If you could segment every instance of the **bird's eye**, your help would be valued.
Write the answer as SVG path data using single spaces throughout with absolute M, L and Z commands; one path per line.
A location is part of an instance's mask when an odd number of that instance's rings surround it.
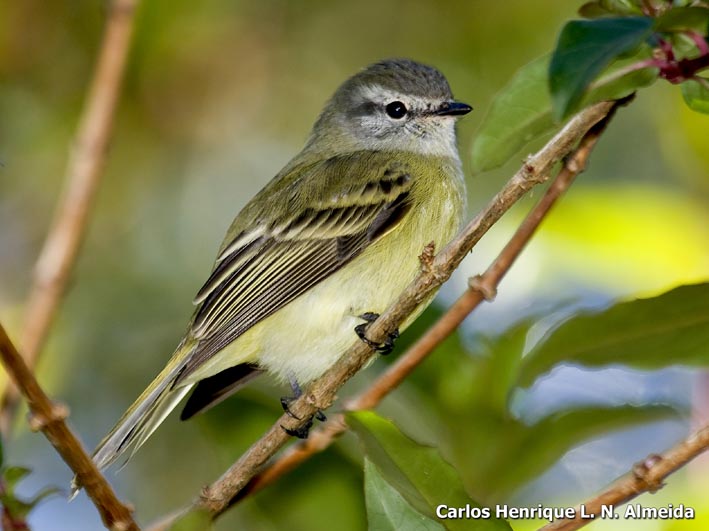
M 395 101 L 388 104 L 385 109 L 388 116 L 395 119 L 400 119 L 404 117 L 407 112 L 407 108 L 401 101 Z

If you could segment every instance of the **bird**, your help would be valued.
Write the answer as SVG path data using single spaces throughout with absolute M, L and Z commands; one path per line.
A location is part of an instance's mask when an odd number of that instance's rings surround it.
M 219 248 L 213 268 L 193 302 L 196 307 L 184 335 L 167 364 L 97 446 L 92 459 L 101 470 L 126 453 L 129 460 L 185 396 L 192 390 L 180 417 L 184 420 L 217 404 L 265 372 L 284 384 L 289 383 L 295 395 L 281 399 L 284 408 L 302 392 L 301 387 L 314 381 L 336 362 L 359 335 L 365 341 L 366 326 L 390 305 L 420 271 L 419 255 L 430 241 L 439 247 L 449 242 L 460 227 L 466 210 L 466 187 L 456 139 L 456 121 L 473 108 L 454 99 L 446 77 L 436 68 L 408 59 L 387 59 L 367 66 L 342 83 L 320 113 L 302 150 L 237 214 Z M 433 299 L 430 295 L 399 328 L 404 330 Z M 393 337 L 384 344 L 371 346 L 387 352 L 391 347 Z

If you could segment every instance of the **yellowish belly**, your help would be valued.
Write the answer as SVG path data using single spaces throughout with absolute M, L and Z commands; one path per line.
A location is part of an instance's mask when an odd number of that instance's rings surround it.
M 302 385 L 318 377 L 328 369 L 356 339 L 355 326 L 363 322 L 358 316 L 366 312 L 381 313 L 390 306 L 420 271 L 419 255 L 429 242 L 434 241 L 438 249 L 452 238 L 460 223 L 463 198 L 452 196 L 450 202 L 431 211 L 435 207 L 423 201 L 398 226 L 374 243 L 347 265 L 250 329 L 199 368 L 188 380 L 194 382 L 240 363 L 255 362 L 282 381 L 295 378 Z M 401 331 L 421 313 L 433 297 L 426 299 L 401 328 Z

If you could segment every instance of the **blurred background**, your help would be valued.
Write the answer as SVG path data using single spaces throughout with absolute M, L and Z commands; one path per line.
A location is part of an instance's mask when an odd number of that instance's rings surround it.
M 190 301 L 207 276 L 222 237 L 234 214 L 300 149 L 320 108 L 342 80 L 367 64 L 386 57 L 405 56 L 435 65 L 446 74 L 457 98 L 474 106 L 475 111 L 460 122 L 460 147 L 466 166 L 474 133 L 493 96 L 520 66 L 551 49 L 561 27 L 581 4 L 566 0 L 493 2 L 478 0 L 339 1 L 145 0 L 140 9 L 112 146 L 87 240 L 38 371 L 47 392 L 70 405 L 72 426 L 92 448 L 165 363 L 192 313 Z M 417 439 L 435 444 L 458 467 L 470 491 L 480 500 L 557 505 L 579 503 L 649 453 L 662 451 L 681 438 L 707 409 L 707 379 L 696 371 L 679 368 L 644 373 L 616 367 L 597 372 L 562 366 L 510 400 L 509 420 L 521 427 L 571 405 L 667 404 L 679 413 L 613 432 L 584 434 L 548 468 L 516 476 L 514 456 L 491 460 L 485 451 L 510 446 L 515 430 L 501 431 L 477 412 L 496 384 L 484 376 L 503 332 L 524 319 L 563 315 L 576 308 L 601 308 L 620 297 L 648 296 L 709 277 L 709 118 L 685 109 L 678 89 L 658 83 L 621 112 L 593 155 L 590 167 L 555 210 L 502 285 L 498 299 L 477 312 L 378 409 Z M 61 189 L 66 160 L 100 41 L 106 6 L 102 0 L 45 1 L 0 2 L 0 321 L 17 337 L 34 265 Z M 263 378 L 223 405 L 186 424 L 172 416 L 121 473 L 108 472 L 121 497 L 132 502 L 143 525 L 189 501 L 243 452 L 279 416 L 282 390 Z M 296 530 L 366 529 L 360 451 L 356 438 L 350 434 L 270 489 L 241 503 L 219 522 L 218 529 Z M 482 272 L 541 192 L 534 192 L 488 234 L 442 291 L 436 303 L 400 340 L 399 353 L 464 290 L 469 276 Z M 672 478 L 667 488 L 643 503 L 695 505 L 699 517 L 693 521 L 597 522 L 595 529 L 706 529 L 709 519 L 706 476 L 699 461 Z M 48 484 L 67 487 L 71 474 L 43 437 L 28 432 L 22 414 L 13 440 L 5 448 L 6 462 L 33 468 L 22 489 L 29 494 Z M 33 530 L 99 530 L 100 520 L 84 494 L 69 505 L 61 496 L 49 499 L 31 514 Z M 468 177 L 470 215 L 477 211 L 513 172 L 531 146 L 502 169 Z M 361 389 L 397 354 L 360 373 L 339 395 L 345 397 Z

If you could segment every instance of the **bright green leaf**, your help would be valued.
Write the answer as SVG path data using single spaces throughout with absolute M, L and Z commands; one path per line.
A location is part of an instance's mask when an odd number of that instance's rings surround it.
M 691 109 L 704 114 L 709 114 L 709 78 L 704 83 L 694 80 L 689 80 L 681 84 L 682 94 L 685 102 Z
M 523 361 L 518 384 L 524 386 L 530 386 L 536 378 L 559 363 L 566 362 L 595 367 L 614 364 L 619 364 L 642 369 L 657 369 L 675 365 L 705 366 L 709 364 L 709 283 L 679 287 L 656 297 L 618 303 L 602 311 L 588 311 L 582 312 L 564 322 L 553 330 L 530 351 Z
M 635 49 L 652 34 L 653 19 L 646 17 L 624 17 L 622 18 L 606 18 L 591 20 L 571 21 L 563 28 L 550 64 L 549 73 L 549 84 L 554 114 L 559 119 L 566 117 L 577 109 L 586 90 L 597 76 L 615 59 Z
M 368 529 L 375 531 L 398 531 L 402 529 L 417 531 L 441 531 L 445 529 L 441 524 L 415 511 L 393 487 L 388 484 L 376 467 L 369 459 L 365 459 L 364 467 L 365 479 L 365 494 L 368 522 Z
M 365 411 L 347 414 L 348 423 L 357 434 L 364 445 L 367 456 L 376 466 L 388 483 L 417 511 L 431 519 L 436 519 L 435 510 L 438 505 L 443 504 L 454 507 L 480 507 L 467 494 L 455 469 L 441 457 L 436 449 L 421 445 L 401 433 L 393 423 L 380 417 L 372 412 Z M 511 527 L 505 521 L 490 519 L 488 520 L 446 520 L 441 522 L 447 529 L 483 531 L 503 530 L 510 531 Z
M 657 31 L 684 31 L 689 30 L 696 31 L 702 34 L 706 34 L 709 21 L 709 7 L 692 6 L 688 7 L 675 8 L 666 12 L 656 19 L 655 27 Z

